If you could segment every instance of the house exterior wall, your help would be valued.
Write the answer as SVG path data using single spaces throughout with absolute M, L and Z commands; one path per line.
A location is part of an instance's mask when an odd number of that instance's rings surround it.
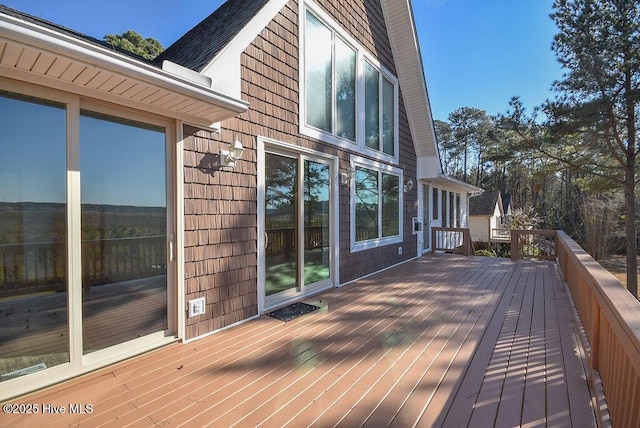
M 472 241 L 477 242 L 488 242 L 489 238 L 489 232 L 491 217 L 485 216 L 469 216 L 469 225 L 471 236 Z
M 186 319 L 186 338 L 193 338 L 257 315 L 257 269 L 256 240 L 257 236 L 256 199 L 257 188 L 256 184 L 255 159 L 251 160 L 251 152 L 244 155 L 245 162 L 239 162 L 233 172 L 219 168 L 219 154 L 221 149 L 227 149 L 231 141 L 222 141 L 222 134 L 185 126 L 183 143 L 184 187 L 184 274 L 186 301 L 204 296 L 208 304 L 206 314 Z
M 475 242 L 489 242 L 491 236 L 492 230 L 501 227 L 501 219 L 499 205 L 496 204 L 492 216 L 469 216 L 469 224 L 472 240 Z
M 258 236 L 257 203 L 258 137 L 264 138 L 338 157 L 340 173 L 350 170 L 350 155 L 367 156 L 299 134 L 299 127 L 299 3 L 291 0 L 260 33 L 241 55 L 241 82 L 242 98 L 250 103 L 249 111 L 222 123 L 220 134 L 193 128 L 185 128 L 184 153 L 185 261 L 185 286 L 186 300 L 206 296 L 207 310 L 205 315 L 187 319 L 186 339 L 190 339 L 258 314 L 257 298 L 258 290 L 257 278 Z M 411 219 L 417 215 L 417 189 L 404 193 L 403 224 L 403 242 L 350 253 L 350 186 L 339 185 L 338 221 L 339 235 L 339 285 L 417 256 L 417 237 L 412 234 Z M 344 2 L 316 2 L 354 38 L 381 62 L 384 67 L 395 74 L 395 67 L 379 1 L 352 0 Z M 401 95 L 399 91 L 399 163 L 395 166 L 403 170 L 403 180 L 416 179 L 416 156 Z M 246 149 L 234 172 L 215 166 L 220 149 L 225 149 L 237 137 Z M 397 247 L 403 247 L 402 255 Z

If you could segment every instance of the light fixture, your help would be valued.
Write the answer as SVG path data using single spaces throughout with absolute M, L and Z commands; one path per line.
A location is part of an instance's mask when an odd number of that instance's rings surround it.
M 350 184 L 351 179 L 354 177 L 355 173 L 355 169 L 352 165 L 351 168 L 346 172 L 341 173 L 341 184 L 345 185 Z
M 227 166 L 233 168 L 235 167 L 235 162 L 241 159 L 244 149 L 244 148 L 238 139 L 236 138 L 234 142 L 229 146 L 229 150 L 220 150 L 220 166 Z
M 409 179 L 405 185 L 404 187 L 404 191 L 407 192 L 412 190 L 414 185 L 414 183 L 410 177 Z

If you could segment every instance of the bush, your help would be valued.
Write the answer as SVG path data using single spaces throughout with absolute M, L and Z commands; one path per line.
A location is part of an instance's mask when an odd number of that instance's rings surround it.
M 477 250 L 475 253 L 476 256 L 493 257 L 497 257 L 497 256 L 496 252 L 490 249 L 480 249 L 482 250 Z

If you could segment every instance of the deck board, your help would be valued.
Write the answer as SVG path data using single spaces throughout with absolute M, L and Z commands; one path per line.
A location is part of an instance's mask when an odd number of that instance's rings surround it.
M 553 263 L 485 258 L 442 254 L 421 258 L 312 298 L 323 305 L 322 309 L 286 323 L 264 316 L 194 342 L 174 344 L 13 401 L 20 402 L 65 404 L 90 401 L 94 414 L 49 416 L 0 415 L 0 426 L 34 426 L 42 424 L 97 426 L 209 426 L 213 427 L 392 426 L 500 427 L 505 426 L 594 426 L 593 414 L 564 286 Z

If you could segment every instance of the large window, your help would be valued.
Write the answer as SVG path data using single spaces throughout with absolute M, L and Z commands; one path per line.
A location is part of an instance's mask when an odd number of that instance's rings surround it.
M 397 158 L 397 80 L 372 58 L 348 36 L 336 31 L 336 24 L 329 24 L 330 20 L 319 12 L 304 9 L 304 51 L 300 53 L 304 60 L 304 71 L 301 76 L 304 90 L 302 94 L 304 112 L 301 116 L 301 131 L 305 134 L 340 146 L 353 148 L 354 143 L 370 156 L 382 159 Z
M 391 169 L 384 169 L 359 165 L 355 167 L 355 172 L 352 184 L 353 188 L 353 202 L 352 206 L 353 230 L 352 249 L 355 251 L 401 240 L 401 219 L 402 215 L 400 185 L 401 180 L 398 172 Z

